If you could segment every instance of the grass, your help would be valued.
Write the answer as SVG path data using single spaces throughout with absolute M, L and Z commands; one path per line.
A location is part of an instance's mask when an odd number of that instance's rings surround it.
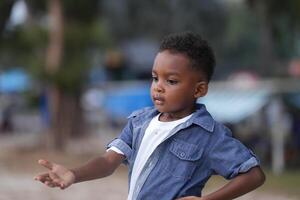
M 262 187 L 261 190 L 265 190 L 271 192 L 278 192 L 300 197 L 300 169 L 296 170 L 288 170 L 283 173 L 284 174 L 279 175 L 275 175 L 269 171 L 266 171 L 266 176 L 267 178 L 265 183 Z
M 288 170 L 283 173 L 284 174 L 278 175 L 274 175 L 271 171 L 267 170 L 265 170 L 266 177 L 266 181 L 263 186 L 257 189 L 260 192 L 276 194 L 283 194 L 287 196 L 299 197 L 300 200 L 300 169 L 297 170 Z M 209 193 L 227 183 L 228 181 L 219 176 L 213 176 L 208 182 L 203 192 L 205 193 Z

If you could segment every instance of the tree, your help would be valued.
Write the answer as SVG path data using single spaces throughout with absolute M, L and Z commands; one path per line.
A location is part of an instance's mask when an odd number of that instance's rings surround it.
M 226 11 L 223 7 L 223 4 L 219 1 L 213 0 L 195 1 L 191 0 L 181 1 L 156 0 L 149 2 L 134 0 L 126 0 L 122 1 L 114 0 L 109 1 L 102 1 L 103 13 L 103 17 L 108 21 L 111 33 L 120 41 L 136 37 L 145 37 L 157 39 L 161 40 L 161 37 L 169 33 L 187 30 L 195 31 L 202 34 L 206 38 L 212 41 L 217 41 L 221 38 L 219 33 L 223 31 L 226 26 Z
M 228 22 L 228 15 L 226 7 L 222 1 L 212 0 L 195 1 L 191 0 L 180 1 L 176 0 L 173 1 L 163 0 L 143 1 L 135 0 L 112 0 L 108 1 L 101 1 L 102 13 L 102 17 L 107 22 L 109 31 L 113 37 L 120 46 L 124 43 L 129 43 L 137 39 L 140 41 L 145 42 L 146 45 L 152 42 L 154 45 L 166 35 L 174 32 L 187 31 L 187 30 L 196 32 L 202 35 L 206 39 L 208 40 L 215 50 L 218 58 L 222 56 L 224 47 L 223 43 Z M 146 62 L 142 65 L 144 70 L 148 70 L 146 74 L 149 74 L 152 62 Z M 140 77 L 145 78 L 145 73 L 144 71 Z M 139 67 L 136 71 L 141 70 Z
M 273 67 L 279 62 L 280 63 L 290 59 L 298 53 L 297 50 L 298 43 L 297 39 L 299 35 L 299 31 L 300 7 L 300 2 L 296 0 L 278 1 L 280 0 L 265 0 L 261 1 L 255 0 L 248 0 L 247 2 L 250 8 L 256 13 L 257 13 L 260 24 L 261 40 L 261 52 L 260 50 L 261 65 L 265 70 L 271 72 L 276 73 L 276 71 L 282 74 L 286 71 L 277 65 L 277 69 Z
M 67 140 L 70 136 L 81 136 L 84 132 L 84 121 L 83 112 L 80 101 L 82 89 L 85 81 L 85 75 L 91 64 L 91 58 L 90 54 L 91 50 L 98 46 L 105 45 L 103 38 L 99 38 L 102 34 L 97 35 L 99 30 L 98 17 L 97 13 L 99 8 L 97 0 L 87 2 L 67 0 L 63 1 L 59 0 L 49 0 L 49 16 L 53 18 L 51 22 L 53 26 L 50 32 L 49 39 L 49 47 L 47 52 L 46 67 L 46 74 L 49 79 L 49 88 L 48 92 L 51 104 L 51 120 L 52 124 L 51 133 L 54 141 L 53 144 L 56 149 L 62 150 Z
M 62 4 L 61 0 L 49 0 L 49 16 L 50 20 L 49 39 L 49 44 L 46 57 L 45 72 L 50 76 L 57 74 L 61 66 L 63 54 L 64 46 L 64 17 Z M 53 141 L 52 143 L 57 150 L 63 150 L 65 144 L 71 131 L 65 128 L 72 127 L 66 122 L 70 121 L 62 115 L 65 113 L 64 92 L 60 90 L 60 88 L 53 84 L 49 84 L 48 88 L 47 88 L 49 103 L 50 118 L 52 125 L 50 129 L 52 136 Z
M 99 10 L 99 0 L 83 1 L 63 0 L 50 0 L 46 1 L 34 0 L 26 0 L 29 11 L 29 18 L 25 24 L 9 29 L 3 28 L 1 31 L 2 41 L 0 51 L 2 50 L 0 64 L 6 63 L 12 66 L 17 63 L 28 68 L 46 89 L 50 104 L 50 127 L 49 131 L 51 146 L 58 150 L 63 150 L 66 142 L 69 137 L 81 136 L 84 132 L 84 124 L 83 111 L 81 107 L 80 101 L 82 90 L 85 84 L 86 73 L 92 64 L 91 61 L 94 54 L 104 48 L 109 44 L 110 40 L 101 21 L 98 14 Z M 8 20 L 10 14 L 4 14 L 11 12 L 13 1 L 8 1 L 6 5 L 1 0 L 0 9 L 5 11 L 0 21 L 4 25 Z

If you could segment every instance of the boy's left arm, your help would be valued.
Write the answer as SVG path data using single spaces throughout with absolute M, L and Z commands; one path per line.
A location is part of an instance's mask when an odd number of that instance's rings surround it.
M 265 176 L 263 172 L 259 166 L 256 166 L 249 170 L 248 172 L 240 174 L 236 177 L 234 178 L 228 183 L 223 187 L 216 191 L 212 193 L 202 197 L 195 197 L 193 196 L 185 197 L 177 199 L 178 200 L 230 200 L 236 198 L 245 194 L 255 189 L 263 184 L 265 180 Z

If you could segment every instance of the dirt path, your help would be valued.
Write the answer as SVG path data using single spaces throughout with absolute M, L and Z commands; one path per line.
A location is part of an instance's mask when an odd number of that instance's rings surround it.
M 96 200 L 104 199 L 113 200 L 117 200 L 126 199 L 127 189 L 127 185 L 126 178 L 121 175 L 117 174 L 109 178 L 104 179 L 100 181 L 93 181 L 85 183 L 78 184 L 71 187 L 65 190 L 55 189 L 49 188 L 33 180 L 31 175 L 27 174 L 1 174 L 0 191 L 0 200 L 24 200 L 22 199 L 31 200 Z

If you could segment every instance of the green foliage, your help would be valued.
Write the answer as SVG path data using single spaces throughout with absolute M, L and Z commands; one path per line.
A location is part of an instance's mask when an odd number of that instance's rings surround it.
M 120 40 L 135 37 L 150 37 L 157 39 L 161 39 L 161 37 L 168 33 L 186 30 L 196 31 L 211 41 L 219 41 L 221 37 L 220 32 L 221 34 L 226 26 L 226 12 L 223 5 L 218 1 L 213 0 L 207 1 L 196 1 L 192 0 L 178 1 L 160 0 L 146 1 L 133 0 L 129 1 L 102 1 L 102 17 L 106 19 L 112 35 Z
M 288 0 L 283 2 L 278 0 L 273 1 L 265 1 L 267 16 L 268 14 L 268 20 L 272 28 L 275 43 L 274 44 L 276 48 L 276 52 L 279 56 L 284 57 L 290 57 L 294 56 L 295 47 L 294 42 L 295 31 L 299 33 L 300 15 L 300 4 L 298 0 Z
M 25 0 L 27 4 L 27 6 L 29 6 L 31 14 L 35 16 L 40 15 L 44 15 L 47 11 L 48 1 L 42 0 L 43 1 L 39 0 Z
M 110 45 L 111 40 L 105 32 L 105 30 L 101 24 L 96 22 L 88 24 L 75 23 L 76 22 L 68 23 L 65 27 L 64 44 L 64 55 L 62 63 L 58 71 L 54 74 L 49 76 L 49 80 L 59 87 L 65 91 L 73 93 L 75 92 L 79 92 L 85 82 L 86 74 L 92 65 L 91 61 L 94 52 L 101 49 L 105 48 Z
M 43 29 L 39 27 L 34 26 L 30 28 L 22 27 L 24 26 L 19 26 L 5 33 L 5 37 L 2 40 L 0 47 L 0 65 L 8 67 L 17 67 L 15 66 L 28 67 L 29 69 L 33 69 L 30 66 L 36 65 L 42 62 L 43 58 L 43 51 L 46 46 L 47 32 Z
M 228 21 L 229 21 L 227 28 L 225 32 L 225 39 L 223 43 L 222 54 L 226 60 L 230 60 L 234 62 L 239 63 L 239 68 L 242 68 L 242 66 L 246 66 L 250 64 L 253 65 L 258 63 L 253 63 L 257 60 L 259 49 L 259 29 L 255 28 L 259 26 L 257 16 L 248 9 L 244 7 L 238 8 L 230 8 L 229 17 Z
M 85 63 L 86 62 L 75 62 L 79 60 L 73 60 L 63 64 L 61 68 L 55 73 L 54 74 L 50 74 L 44 73 L 44 78 L 49 82 L 50 82 L 66 93 L 73 94 L 79 94 L 82 88 L 82 83 L 84 82 L 85 78 L 86 69 L 84 69 Z
M 67 54 L 70 51 L 80 51 L 84 54 L 85 52 L 82 50 L 88 50 L 92 48 L 106 48 L 111 45 L 111 39 L 105 29 L 103 25 L 99 21 L 95 21 L 94 23 L 87 24 L 83 24 L 72 22 L 74 23 L 68 23 L 68 24 L 65 28 L 64 42 L 66 51 Z
M 275 48 L 274 51 L 278 57 L 285 59 L 290 58 L 300 53 L 300 52 L 297 52 L 297 39 L 299 35 L 300 29 L 300 0 L 288 0 L 284 1 L 276 0 L 248 0 L 249 5 L 251 6 L 256 13 L 259 12 L 259 9 L 263 9 L 264 13 L 265 13 L 267 26 L 270 26 L 271 34 L 273 38 L 273 44 Z
M 223 1 L 195 1 L 191 0 L 181 1 L 155 0 L 148 2 L 136 0 L 111 1 L 93 0 L 86 1 L 80 0 L 62 0 L 65 20 L 64 27 L 64 57 L 59 71 L 53 75 L 45 75 L 45 56 L 48 45 L 48 27 L 46 27 L 49 1 L 33 0 L 25 0 L 30 10 L 30 22 L 11 29 L 0 29 L 0 67 L 24 66 L 28 68 L 34 76 L 42 80 L 48 80 L 70 91 L 75 91 L 80 88 L 84 80 L 83 76 L 92 65 L 93 56 L 102 50 L 134 37 L 141 37 L 155 39 L 159 39 L 167 33 L 189 29 L 198 32 L 210 41 L 216 52 L 219 64 L 225 63 L 230 66 L 238 62 L 238 67 L 256 65 L 260 44 L 260 19 L 255 12 L 251 12 L 244 7 L 228 8 Z M 287 59 L 297 54 L 297 45 L 295 41 L 299 36 L 300 1 L 296 0 L 281 1 L 277 0 L 247 0 L 253 5 L 261 2 L 265 5 L 269 24 L 272 28 L 272 33 L 276 55 L 281 58 Z M 0 25 L 8 20 L 13 0 L 0 1 Z M 227 73 L 233 70 L 227 68 Z
M 104 25 L 98 17 L 99 5 L 99 0 L 82 1 L 78 0 L 63 0 L 64 26 L 64 49 L 62 62 L 58 71 L 53 74 L 47 74 L 45 68 L 45 61 L 48 44 L 48 30 L 45 24 L 46 17 L 48 13 L 48 2 L 37 0 L 26 0 L 31 16 L 30 23 L 26 23 L 20 26 L 11 29 L 3 30 L 1 39 L 0 50 L 0 66 L 13 67 L 17 66 L 26 67 L 32 73 L 33 77 L 44 82 L 49 82 L 66 91 L 72 93 L 78 93 L 85 81 L 85 75 L 90 67 L 93 53 L 111 45 L 112 41 Z
M 63 3 L 64 13 L 65 16 L 67 21 L 70 22 L 75 21 L 73 22 L 84 24 L 93 22 L 97 17 L 99 9 L 99 1 L 97 0 L 90 0 L 86 1 L 78 0 L 63 0 L 62 3 Z

